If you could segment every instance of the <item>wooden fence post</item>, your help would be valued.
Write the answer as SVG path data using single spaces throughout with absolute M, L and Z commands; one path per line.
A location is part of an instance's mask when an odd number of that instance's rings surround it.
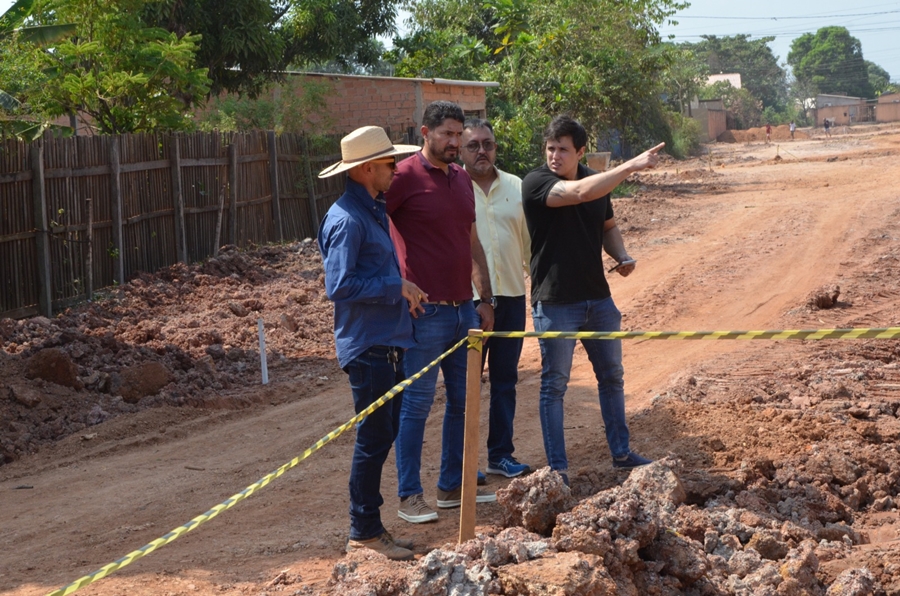
M 237 246 L 237 210 L 238 192 L 237 188 L 238 178 L 238 171 L 237 148 L 235 144 L 236 135 L 233 135 L 231 143 L 228 148 L 229 168 L 229 197 L 230 201 L 229 210 L 229 227 L 228 242 L 233 245 Z
M 91 303 L 93 296 L 93 219 L 92 200 L 89 198 L 86 199 L 86 238 L 87 252 L 85 260 L 86 286 L 86 300 Z
M 277 148 L 275 131 L 271 130 L 267 132 L 267 139 L 269 158 L 269 172 L 272 201 L 272 209 L 276 238 L 277 242 L 283 242 L 283 229 L 278 182 L 278 175 Z
M 43 148 L 43 140 L 33 144 L 31 148 L 31 160 L 34 218 L 36 237 L 38 277 L 38 304 L 40 314 L 48 318 L 52 316 L 51 266 L 50 259 L 50 235 L 44 181 Z
M 188 258 L 186 240 L 183 186 L 180 165 L 180 144 L 178 135 L 174 134 L 170 137 L 170 155 L 173 199 L 174 205 L 174 227 L 177 259 L 181 262 L 187 264 Z
M 114 281 L 121 286 L 125 283 L 124 268 L 124 253 L 123 210 L 120 173 L 121 175 L 119 145 L 119 136 L 111 136 L 109 149 L 111 194 L 112 228 L 113 251 L 112 256 L 114 260 Z
M 311 221 L 311 230 L 310 237 L 316 237 L 319 220 L 316 202 L 315 183 L 312 174 L 310 162 L 309 147 L 307 136 L 304 133 L 301 138 L 302 142 L 303 159 L 307 183 L 307 190 L 309 197 L 309 213 Z

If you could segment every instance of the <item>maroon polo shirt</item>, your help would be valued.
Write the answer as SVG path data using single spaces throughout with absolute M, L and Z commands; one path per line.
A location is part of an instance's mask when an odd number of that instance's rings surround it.
M 398 164 L 393 182 L 385 196 L 391 221 L 391 233 L 398 255 L 402 276 L 416 284 L 426 292 L 431 302 L 450 300 L 466 300 L 473 298 L 472 283 L 471 229 L 475 220 L 475 202 L 472 182 L 467 172 L 455 164 L 450 164 L 448 175 L 428 161 L 419 151 Z

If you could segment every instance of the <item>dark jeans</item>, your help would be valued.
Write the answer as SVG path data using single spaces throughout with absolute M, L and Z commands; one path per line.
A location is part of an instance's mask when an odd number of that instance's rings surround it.
M 379 510 L 384 501 L 380 492 L 382 469 L 398 432 L 403 393 L 400 393 L 372 413 L 358 424 L 349 482 L 351 527 L 350 540 L 363 540 L 375 537 L 384 532 Z M 402 372 L 402 349 L 395 349 L 400 361 L 393 363 L 388 358 L 389 348 L 385 346 L 373 346 L 348 364 L 343 370 L 348 374 L 353 396 L 355 410 L 357 414 L 373 403 L 404 378 Z
M 514 418 L 516 409 L 516 386 L 518 379 L 518 365 L 524 341 L 520 338 L 490 338 L 484 346 L 482 366 L 486 360 L 489 367 L 490 393 L 489 429 L 487 442 L 488 462 L 495 463 L 513 455 Z M 513 297 L 497 296 L 497 306 L 494 312 L 495 320 L 494 331 L 524 331 L 526 319 L 526 299 L 523 295 Z
M 437 488 L 449 492 L 461 486 L 465 414 L 467 353 L 464 345 L 405 389 L 400 428 L 395 452 L 398 472 L 398 496 L 402 498 L 423 493 L 420 470 L 426 422 L 433 405 L 439 369 L 443 374 L 446 396 L 442 432 L 441 464 Z M 418 372 L 467 335 L 469 329 L 477 327 L 478 318 L 472 300 L 467 300 L 457 307 L 446 305 L 424 304 L 425 311 L 412 321 L 417 345 L 407 350 L 403 361 L 407 379 Z
M 564 398 L 570 376 L 576 339 L 547 338 L 539 340 L 542 357 L 542 368 L 539 410 L 548 465 L 554 470 L 568 470 L 564 433 Z M 608 446 L 614 458 L 629 454 L 629 431 L 626 422 L 621 340 L 597 339 L 581 340 L 592 366 L 597 382 L 599 402 Z M 573 303 L 538 303 L 533 305 L 532 310 L 535 331 L 620 331 L 621 315 L 611 297 L 600 300 L 591 300 Z

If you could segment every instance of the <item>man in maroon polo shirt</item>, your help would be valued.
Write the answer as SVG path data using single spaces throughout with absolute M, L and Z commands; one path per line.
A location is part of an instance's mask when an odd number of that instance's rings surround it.
M 464 169 L 454 163 L 459 153 L 464 117 L 460 106 L 439 100 L 425 109 L 421 131 L 424 138 L 424 148 L 398 164 L 393 184 L 385 195 L 402 276 L 418 286 L 428 295 L 429 302 L 423 304 L 425 311 L 413 319 L 415 346 L 408 349 L 403 360 L 404 374 L 408 379 L 467 335 L 468 329 L 478 327 L 488 331 L 493 329 L 492 294 L 486 260 L 475 227 L 475 203 L 471 179 Z M 400 429 L 395 445 L 398 473 L 398 491 L 401 501 L 398 517 L 413 524 L 437 520 L 437 514 L 425 501 L 420 477 L 421 457 L 426 421 L 433 402 L 438 372 L 436 366 L 405 389 L 400 419 Z M 441 362 L 447 397 L 443 422 L 441 463 L 436 503 L 440 509 L 460 506 L 461 497 L 466 381 L 466 350 L 459 349 Z M 494 502 L 496 495 L 479 492 L 476 502 Z M 477 312 L 473 302 L 472 282 L 482 298 Z

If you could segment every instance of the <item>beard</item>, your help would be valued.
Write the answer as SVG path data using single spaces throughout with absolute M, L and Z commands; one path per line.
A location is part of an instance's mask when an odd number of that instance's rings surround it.
M 435 158 L 447 164 L 454 163 L 459 153 L 459 148 L 446 145 L 440 148 L 438 141 L 433 139 L 428 139 L 427 142 L 429 150 L 429 154 Z

